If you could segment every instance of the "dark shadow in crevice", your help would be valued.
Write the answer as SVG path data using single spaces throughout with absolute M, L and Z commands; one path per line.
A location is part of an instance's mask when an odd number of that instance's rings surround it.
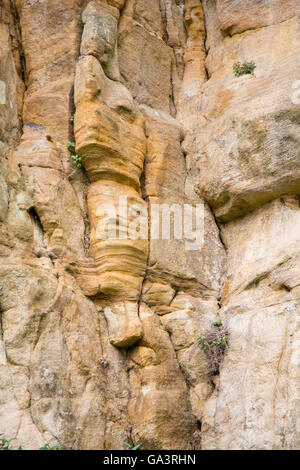
M 31 207 L 28 211 L 29 214 L 34 224 L 38 227 L 41 232 L 42 233 L 44 234 L 45 232 L 39 216 L 35 208 L 33 207 Z

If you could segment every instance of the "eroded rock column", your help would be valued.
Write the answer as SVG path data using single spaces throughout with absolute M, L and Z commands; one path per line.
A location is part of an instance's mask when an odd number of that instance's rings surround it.
M 144 133 L 144 121 L 134 102 L 130 93 L 124 85 L 119 82 L 119 71 L 117 57 L 117 32 L 119 13 L 118 9 L 100 2 L 90 2 L 83 14 L 84 28 L 81 46 L 81 55 L 77 68 L 75 86 L 75 98 L 76 110 L 75 125 L 76 147 L 91 181 L 88 191 L 88 205 L 91 224 L 90 253 L 94 261 L 83 265 L 79 277 L 81 285 L 87 295 L 99 295 L 106 299 L 105 313 L 109 326 L 111 342 L 116 346 L 125 347 L 132 345 L 142 336 L 142 330 L 138 315 L 138 303 L 148 255 L 147 207 L 141 196 L 140 183 L 146 150 L 146 139 Z M 135 207 L 141 207 L 144 232 L 139 240 L 131 229 L 131 222 L 136 214 Z

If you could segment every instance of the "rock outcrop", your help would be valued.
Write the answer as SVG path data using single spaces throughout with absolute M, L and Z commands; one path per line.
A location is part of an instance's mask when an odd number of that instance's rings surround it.
M 299 225 L 300 203 L 299 130 L 300 126 L 299 61 L 297 54 L 300 45 L 299 4 L 298 0 L 254 2 L 249 0 L 4 0 L 0 5 L 0 432 L 26 449 L 38 448 L 46 442 L 69 449 L 122 449 L 128 439 L 146 449 L 299 449 L 300 311 Z M 220 317 L 228 332 L 227 349 L 216 375 L 210 375 L 208 354 L 197 343 Z M 256 64 L 255 73 L 234 77 L 233 62 L 252 61 Z M 197 208 L 199 238 L 186 221 L 192 208 Z M 160 233 L 158 221 L 165 224 Z

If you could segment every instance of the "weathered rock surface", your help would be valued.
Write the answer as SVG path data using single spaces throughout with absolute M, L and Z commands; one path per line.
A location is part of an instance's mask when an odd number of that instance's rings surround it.
M 230 333 L 230 351 L 223 364 L 218 385 L 212 396 L 205 405 L 202 439 L 204 448 L 211 449 L 219 448 L 236 449 L 264 449 L 299 448 L 299 432 L 297 428 L 300 410 L 299 405 L 299 254 L 299 200 L 292 208 L 283 201 L 276 200 L 244 218 L 229 223 L 224 230 L 224 237 L 228 250 L 228 275 L 223 294 L 224 301 L 222 316 L 226 317 Z
M 222 23 L 216 24 L 216 10 L 212 10 L 211 2 L 204 2 L 208 11 L 208 47 L 207 68 L 210 78 L 204 86 L 198 118 L 199 126 L 197 138 L 199 157 L 197 164 L 201 172 L 197 190 L 209 203 L 221 221 L 227 221 L 244 214 L 284 194 L 294 194 L 299 192 L 299 107 L 293 99 L 293 84 L 298 78 L 299 63 L 298 56 L 300 33 L 296 7 L 284 12 L 289 14 L 286 20 L 276 21 L 282 7 L 273 1 L 270 13 L 274 12 L 273 23 L 260 29 L 260 20 L 248 30 L 224 39 L 217 35 L 215 29 L 222 31 Z M 232 72 L 232 64 L 238 60 L 253 60 L 256 65 L 254 76 L 246 75 L 236 78 Z M 248 10 L 248 1 L 244 7 L 240 7 L 239 14 Z M 239 25 L 239 16 L 235 19 Z M 292 10 L 295 14 L 290 18 Z
M 38 448 L 47 442 L 69 449 L 121 449 L 130 438 L 143 449 L 300 449 L 300 393 L 299 326 L 300 272 L 299 263 L 300 205 L 299 128 L 299 3 L 295 0 L 254 2 L 246 0 L 108 0 L 52 1 L 3 0 L 0 6 L 0 432 L 26 449 Z M 206 334 L 219 316 L 226 325 L 230 341 L 217 375 L 210 376 L 208 355 L 198 346 L 198 336 Z M 183 214 L 186 207 L 197 206 L 201 234 L 195 239 L 179 228 L 169 231 L 174 237 L 157 237 L 157 207 L 165 222 L 176 207 Z M 254 60 L 256 73 L 235 78 L 232 69 L 234 61 Z M 72 154 L 76 154 L 82 167 L 72 166 Z

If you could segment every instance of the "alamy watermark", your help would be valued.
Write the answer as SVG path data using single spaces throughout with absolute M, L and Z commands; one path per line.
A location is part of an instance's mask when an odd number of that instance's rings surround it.
M 146 204 L 138 203 L 129 203 L 127 196 L 121 196 L 113 203 L 108 203 L 102 204 L 97 208 L 96 215 L 97 219 L 96 232 L 97 239 L 104 240 L 112 239 L 127 240 L 149 239 L 154 240 L 180 240 L 184 241 L 186 250 L 199 250 L 203 247 L 204 241 L 204 204 L 200 203 L 195 205 L 189 204 L 179 204 L 175 203 L 171 204 L 149 204 L 149 209 Z M 151 220 L 150 229 L 149 226 L 149 220 Z

